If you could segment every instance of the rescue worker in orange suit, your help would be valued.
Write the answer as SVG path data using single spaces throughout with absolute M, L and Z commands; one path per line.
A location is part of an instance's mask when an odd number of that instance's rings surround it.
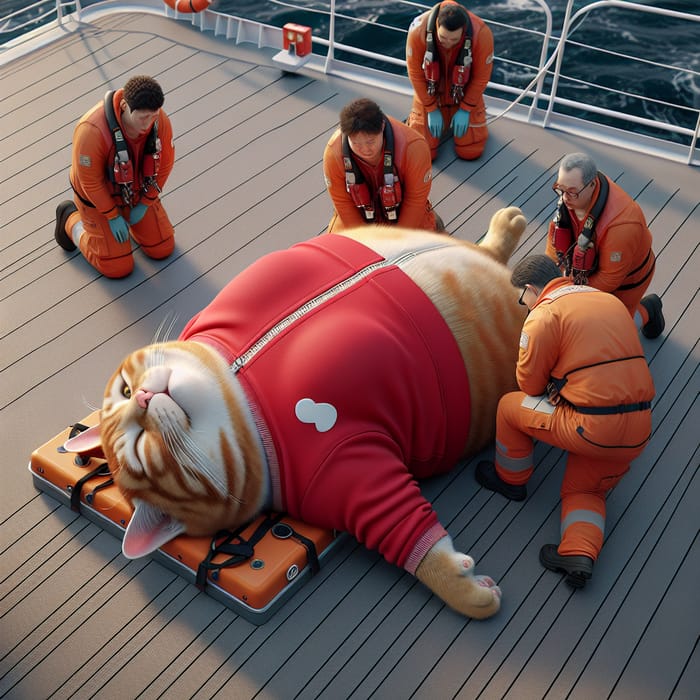
M 613 294 L 623 302 L 647 338 L 657 338 L 665 328 L 661 298 L 655 294 L 643 296 L 651 281 L 655 267 L 655 256 L 652 249 L 652 237 L 640 206 L 619 186 L 598 170 L 592 158 L 584 153 L 571 153 L 562 158 L 553 191 L 560 197 L 557 212 L 549 227 L 545 253 L 576 283 L 582 283 Z
M 512 272 L 511 283 L 522 291 L 520 301 L 530 310 L 522 328 L 516 374 L 520 391 L 509 392 L 500 399 L 497 411 L 495 462 L 479 461 L 475 473 L 477 483 L 512 500 L 521 501 L 527 497 L 526 485 L 533 472 L 533 444 L 534 438 L 569 452 L 561 490 L 561 540 L 559 545 L 547 544 L 540 549 L 540 562 L 549 570 L 564 572 L 568 584 L 581 588 L 590 577 L 604 541 L 606 495 L 630 468 L 630 462 L 640 455 L 651 437 L 651 403 L 655 390 L 635 325 L 619 298 L 585 285 L 576 285 L 561 275 L 557 265 L 546 255 L 532 255 L 517 263 Z
M 108 278 L 119 278 L 132 273 L 134 263 L 130 240 L 130 234 L 148 257 L 156 259 L 167 258 L 174 251 L 174 230 L 159 196 L 173 167 L 174 149 L 171 122 L 162 108 L 164 96 L 160 86 L 152 77 L 140 75 L 130 78 L 122 89 L 107 93 L 104 99 L 81 118 L 74 130 L 70 182 L 74 192 L 74 201 L 67 200 L 60 203 L 56 211 L 55 240 L 67 252 L 78 248 L 89 263 Z
M 331 137 L 324 150 L 323 165 L 325 183 L 334 206 L 334 212 L 328 227 L 330 233 L 367 224 L 393 224 L 432 231 L 443 231 L 444 227 L 429 201 L 432 179 L 432 164 L 429 149 L 423 138 L 400 121 L 385 115 L 377 104 L 370 99 L 360 98 L 349 103 L 341 110 L 339 128 Z
M 431 149 L 431 158 L 435 159 L 441 142 L 451 128 L 456 155 L 461 159 L 472 160 L 480 157 L 485 147 L 488 135 L 483 94 L 491 77 L 494 47 L 492 32 L 481 19 L 452 0 L 444 0 L 416 18 L 409 28 L 406 47 L 407 72 L 414 90 L 413 104 L 407 123 L 425 137 Z

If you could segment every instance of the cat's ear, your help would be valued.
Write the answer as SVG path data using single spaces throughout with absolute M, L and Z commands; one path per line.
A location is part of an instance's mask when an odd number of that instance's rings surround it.
M 149 554 L 184 532 L 185 528 L 183 524 L 164 513 L 159 509 L 141 500 L 134 499 L 134 512 L 125 532 L 122 545 L 122 552 L 126 558 L 135 559 Z
M 100 425 L 99 424 L 85 430 L 70 438 L 63 443 L 63 449 L 68 452 L 74 452 L 81 453 L 92 452 L 101 449 Z

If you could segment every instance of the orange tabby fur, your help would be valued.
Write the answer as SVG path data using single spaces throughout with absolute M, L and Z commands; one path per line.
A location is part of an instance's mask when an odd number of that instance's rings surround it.
M 242 391 L 225 360 L 213 348 L 194 342 L 162 342 L 136 351 L 126 358 L 107 384 L 101 417 L 101 436 L 104 452 L 113 470 L 115 481 L 129 502 L 144 503 L 156 513 L 159 509 L 182 526 L 172 536 L 183 530 L 192 535 L 208 534 L 246 522 L 263 508 L 269 496 L 264 452 L 254 419 Z M 519 334 L 524 316 L 505 264 L 525 227 L 525 219 L 516 207 L 498 211 L 492 219 L 488 234 L 479 246 L 424 232 L 368 227 L 339 234 L 354 238 L 386 257 L 398 251 L 412 250 L 418 253 L 400 266 L 433 301 L 455 336 L 469 376 L 473 420 L 463 454 L 473 454 L 494 438 L 496 405 L 501 395 L 515 388 L 514 372 Z M 495 613 L 500 605 L 500 590 L 490 578 L 473 576 L 473 560 L 453 549 L 450 537 L 444 537 L 427 554 L 416 570 L 416 576 L 453 608 L 466 615 L 482 618 Z

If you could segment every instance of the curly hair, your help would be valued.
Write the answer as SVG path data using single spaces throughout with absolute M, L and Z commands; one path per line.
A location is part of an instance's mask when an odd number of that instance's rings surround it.
M 164 94 L 159 84 L 152 77 L 143 75 L 138 75 L 130 78 L 124 86 L 123 92 L 123 96 L 129 107 L 132 111 L 138 109 L 155 111 L 161 108 L 164 102 Z

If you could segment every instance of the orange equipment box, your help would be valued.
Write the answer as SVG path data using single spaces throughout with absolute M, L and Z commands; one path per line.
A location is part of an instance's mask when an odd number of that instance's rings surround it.
M 344 538 L 338 533 L 309 525 L 283 514 L 268 512 L 234 532 L 221 532 L 213 537 L 194 537 L 180 535 L 150 555 L 256 625 L 261 624 L 271 617 L 322 564 Z M 62 446 L 71 434 L 97 424 L 99 411 L 95 411 L 80 422 L 68 428 L 33 452 L 29 464 L 35 486 L 75 510 L 121 539 L 133 511 L 112 481 L 108 465 L 101 452 L 84 455 L 66 452 Z

